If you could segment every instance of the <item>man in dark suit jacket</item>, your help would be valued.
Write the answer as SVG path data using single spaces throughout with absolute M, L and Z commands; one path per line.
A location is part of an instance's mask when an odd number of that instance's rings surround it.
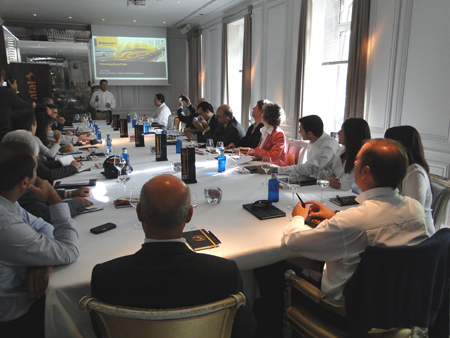
M 192 123 L 193 118 L 199 116 L 199 114 L 196 108 L 201 102 L 205 102 L 208 101 L 204 98 L 200 98 L 196 101 L 195 106 L 191 103 L 190 99 L 185 94 L 186 102 L 186 107 L 188 111 L 189 109 L 189 115 L 186 115 L 183 111 L 183 104 L 182 100 L 178 99 L 178 104 L 179 106 L 176 112 L 178 117 L 181 122 L 185 123 L 187 129 L 188 128 L 194 128 L 193 124 Z
M 217 109 L 216 114 L 217 119 L 219 124 L 215 131 L 211 130 L 205 120 L 201 118 L 200 121 L 193 121 L 194 126 L 200 131 L 205 139 L 213 139 L 215 143 L 221 141 L 224 143 L 225 147 L 232 143 L 236 144 L 246 135 L 245 131 L 240 123 L 233 117 L 233 113 L 231 107 L 227 105 L 222 105 Z
M 171 175 L 160 175 L 147 182 L 142 189 L 139 203 L 136 209 L 138 217 L 142 224 L 146 238 L 141 250 L 132 255 L 121 257 L 95 266 L 92 275 L 91 287 L 93 296 L 107 303 L 118 305 L 145 308 L 166 308 L 183 307 L 204 304 L 224 299 L 230 295 L 243 290 L 242 280 L 235 262 L 218 257 L 193 252 L 188 248 L 182 235 L 185 224 L 189 222 L 194 211 L 190 203 L 189 188 L 179 179 Z M 246 305 L 238 310 L 233 327 L 232 337 L 252 337 L 255 328 L 250 306 Z

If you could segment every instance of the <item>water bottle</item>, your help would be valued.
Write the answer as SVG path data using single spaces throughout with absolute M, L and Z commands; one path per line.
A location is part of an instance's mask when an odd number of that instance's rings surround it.
M 112 141 L 110 137 L 110 134 L 107 134 L 106 145 L 106 155 L 111 155 L 112 151 Z
M 132 120 L 132 127 L 133 129 L 136 125 L 137 118 L 136 120 L 136 114 L 135 114 Z
M 149 133 L 149 124 L 147 119 L 144 124 L 144 133 Z
M 92 127 L 94 135 L 95 134 L 97 134 L 98 130 L 99 129 L 97 124 L 95 123 L 97 122 L 93 122 Z
M 122 152 L 121 157 L 122 158 L 127 162 L 128 165 L 129 163 L 129 154 L 127 152 L 127 148 L 122 148 Z
M 102 135 L 99 129 L 97 127 L 97 134 L 96 132 L 97 136 L 97 141 L 100 145 L 102 142 Z
M 167 131 L 165 130 L 165 126 L 162 126 L 162 129 L 161 134 L 163 134 L 167 135 Z
M 176 145 L 176 153 L 181 153 L 182 146 L 182 142 L 179 136 L 177 136 Z
M 224 154 L 224 149 L 222 148 L 220 148 L 220 155 L 218 157 L 218 173 L 225 172 L 226 168 L 226 158 Z
M 278 202 L 279 200 L 279 180 L 278 180 L 276 175 L 276 171 L 273 171 L 272 173 L 272 177 L 268 182 L 268 200 L 271 202 Z
M 127 123 L 130 123 L 131 119 L 129 112 L 127 114 Z

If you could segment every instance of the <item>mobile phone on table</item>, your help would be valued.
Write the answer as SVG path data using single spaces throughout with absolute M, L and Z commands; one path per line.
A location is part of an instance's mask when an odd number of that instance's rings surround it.
M 109 222 L 104 224 L 103 224 L 90 229 L 90 232 L 95 234 L 99 234 L 113 229 L 117 227 L 116 226 L 114 223 Z

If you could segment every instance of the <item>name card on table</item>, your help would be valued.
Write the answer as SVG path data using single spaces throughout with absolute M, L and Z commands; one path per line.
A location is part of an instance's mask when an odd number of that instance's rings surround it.
M 112 111 L 108 110 L 110 111 L 107 111 L 106 116 L 106 121 L 107 125 L 111 125 L 112 123 L 113 118 L 112 117 Z
M 121 138 L 128 137 L 128 126 L 127 119 L 120 119 L 120 136 Z
M 181 159 L 182 171 L 181 169 L 182 180 L 187 184 L 193 183 L 197 183 L 196 177 L 195 154 L 195 148 L 182 148 L 181 151 Z
M 112 124 L 113 130 L 115 131 L 119 130 L 120 119 L 120 115 L 113 115 L 113 119 Z
M 145 146 L 144 137 L 144 126 L 142 125 L 135 125 L 135 146 L 138 147 L 143 147 Z
M 167 161 L 167 135 L 165 134 L 156 134 L 155 137 L 156 157 L 156 161 Z

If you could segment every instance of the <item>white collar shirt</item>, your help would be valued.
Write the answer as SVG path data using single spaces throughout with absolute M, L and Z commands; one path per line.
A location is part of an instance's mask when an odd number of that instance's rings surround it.
M 106 111 L 114 109 L 116 106 L 116 102 L 114 97 L 112 93 L 108 91 L 103 92 L 102 90 L 96 90 L 92 95 L 90 102 L 91 107 L 99 111 Z M 98 102 L 95 101 L 96 97 L 100 98 L 99 99 Z M 109 102 L 110 106 L 110 107 L 105 106 Z
M 413 245 L 417 244 L 428 238 L 424 211 L 421 205 L 416 200 L 401 196 L 397 189 L 387 188 L 374 188 L 364 192 L 357 197 L 359 205 L 338 213 L 330 219 L 322 222 L 314 229 L 304 224 L 303 217 L 297 216 L 284 228 L 282 240 L 286 249 L 300 256 L 327 262 L 323 268 L 322 291 L 332 298 L 339 301 L 343 300 L 343 289 L 359 264 L 360 258 L 359 254 L 364 251 L 367 246 L 383 245 L 388 246 Z
M 159 107 L 158 106 L 152 115 L 153 121 L 154 122 L 155 122 L 166 127 L 168 123 L 168 119 L 171 114 L 169 107 L 164 103 L 162 103 Z
M 265 126 L 260 129 L 260 130 L 262 137 L 260 144 L 260 148 L 262 148 L 263 147 L 266 140 L 269 134 L 270 136 L 275 128 L 273 126 L 269 126 L 267 129 L 266 126 Z
M 277 170 L 279 174 L 296 174 L 302 176 L 308 175 L 315 177 L 320 169 L 325 169 L 331 171 L 334 157 L 339 148 L 337 141 L 324 132 L 314 143 L 309 143 L 306 148 L 302 153 L 302 155 L 297 165 L 285 167 L 281 167 Z

